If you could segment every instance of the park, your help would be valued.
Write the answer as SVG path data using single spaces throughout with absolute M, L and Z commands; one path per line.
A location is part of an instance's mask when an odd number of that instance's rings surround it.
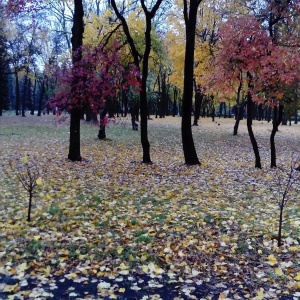
M 85 286 L 84 282 L 96 276 L 95 294 L 101 299 L 110 299 L 112 295 L 121 299 L 125 288 L 115 286 L 119 278 L 144 274 L 151 276 L 147 285 L 140 291 L 135 291 L 134 281 L 125 289 L 132 295 L 156 295 L 162 286 L 158 278 L 167 278 L 162 282 L 177 282 L 172 291 L 177 291 L 183 299 L 190 299 L 197 282 L 211 283 L 211 288 L 216 286 L 214 294 L 197 294 L 202 296 L 221 295 L 230 298 L 238 294 L 241 298 L 274 299 L 295 294 L 299 289 L 299 239 L 300 219 L 298 182 L 295 190 L 291 190 L 284 214 L 282 247 L 277 246 L 277 238 L 279 206 L 272 190 L 285 182 L 293 154 L 297 154 L 300 135 L 298 125 L 280 126 L 277 141 L 279 166 L 284 170 L 282 174 L 269 167 L 270 152 L 268 142 L 272 125 L 264 122 L 255 121 L 253 125 L 260 148 L 263 164 L 263 169 L 254 168 L 254 158 L 245 123 L 241 120 L 239 136 L 231 135 L 235 119 L 221 118 L 214 122 L 209 118 L 200 119 L 198 127 L 193 127 L 194 138 L 201 165 L 185 166 L 180 137 L 180 117 L 153 118 L 149 123 L 149 136 L 154 164 L 142 164 L 138 131 L 132 131 L 130 117 L 108 125 L 105 141 L 97 138 L 98 127 L 82 120 L 82 162 L 73 162 L 67 159 L 69 131 L 68 120 L 62 123 L 53 115 L 23 117 L 5 114 L 0 118 L 1 132 L 1 230 L 0 273 L 18 279 L 3 286 L 2 295 L 14 294 L 30 298 L 49 296 L 56 291 L 55 287 L 51 290 L 51 282 L 62 277 L 74 284 Z M 42 182 L 34 191 L 31 222 L 27 222 L 28 194 L 16 177 L 16 170 L 9 167 L 9 161 L 18 161 L 27 156 L 27 164 L 33 161 L 39 165 Z M 47 288 L 28 288 L 29 279 L 47 284 Z M 66 291 L 65 299 L 74 299 L 79 291 Z
M 300 0 L 227 1 L 185 0 L 126 1 L 122 0 L 0 0 L 0 299 L 142 299 L 178 300 L 183 299 L 300 299 L 300 153 L 299 148 L 300 10 Z

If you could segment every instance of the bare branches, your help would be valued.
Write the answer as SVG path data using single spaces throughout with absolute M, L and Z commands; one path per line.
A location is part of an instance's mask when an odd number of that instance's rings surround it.
M 41 177 L 40 177 L 42 172 L 35 160 L 29 161 L 27 156 L 23 157 L 23 158 L 15 160 L 10 160 L 9 163 L 10 168 L 13 170 L 20 183 L 22 184 L 23 188 L 27 191 L 29 195 L 29 199 L 28 212 L 27 221 L 30 222 L 31 220 L 31 214 L 32 200 L 34 191 L 37 186 L 42 184 Z
M 278 241 L 278 246 L 282 246 L 282 231 L 283 215 L 283 211 L 286 206 L 288 202 L 292 201 L 294 199 L 290 199 L 289 194 L 295 183 L 299 181 L 300 177 L 300 174 L 297 166 L 299 165 L 300 155 L 296 154 L 292 154 L 290 165 L 288 172 L 283 168 L 277 168 L 275 172 L 276 180 L 276 184 L 269 187 L 271 191 L 274 199 L 278 205 L 279 209 L 279 221 L 277 241 Z

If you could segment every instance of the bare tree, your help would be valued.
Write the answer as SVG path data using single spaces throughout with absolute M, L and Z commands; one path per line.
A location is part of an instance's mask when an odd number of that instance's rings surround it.
M 15 173 L 18 179 L 22 185 L 24 189 L 28 192 L 29 196 L 28 209 L 27 221 L 30 222 L 31 220 L 31 212 L 33 195 L 35 188 L 39 185 L 41 185 L 41 181 L 40 174 L 41 176 L 41 171 L 38 165 L 35 160 L 29 161 L 27 155 L 20 160 L 15 161 L 11 160 L 9 164 L 11 168 Z
M 284 210 L 287 205 L 287 203 L 292 201 L 291 196 L 290 198 L 290 193 L 296 182 L 299 182 L 300 177 L 299 174 L 300 168 L 299 163 L 299 159 L 300 159 L 299 155 L 292 155 L 290 166 L 288 172 L 286 169 L 278 167 L 275 172 L 276 177 L 276 181 L 272 185 L 271 183 L 270 189 L 277 204 L 278 204 L 279 210 L 278 234 L 277 237 L 278 246 L 282 246 L 282 236 L 283 214 Z

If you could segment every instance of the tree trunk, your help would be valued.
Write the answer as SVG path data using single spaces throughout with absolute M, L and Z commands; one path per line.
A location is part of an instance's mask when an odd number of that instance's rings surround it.
M 16 105 L 15 109 L 16 115 L 17 116 L 19 115 L 20 105 L 20 90 L 19 86 L 18 73 L 17 69 L 15 69 L 15 82 L 16 80 L 15 84 L 16 98 Z
M 240 121 L 241 120 L 242 120 L 244 109 L 246 103 L 241 103 L 243 104 L 238 104 L 237 107 L 237 116 L 235 122 L 234 128 L 233 135 L 237 135 L 238 133 L 238 129 Z
M 29 203 L 28 208 L 27 221 L 30 222 L 31 220 L 31 212 L 32 204 L 33 192 L 31 191 L 29 191 Z
M 279 248 L 282 244 L 282 228 L 283 216 L 284 202 L 282 201 L 280 205 L 280 209 L 279 222 L 278 230 L 277 243 L 278 241 L 277 245 Z
M 213 105 L 211 116 L 212 114 L 212 122 L 215 122 L 215 108 Z
M 35 78 L 33 90 L 33 94 L 31 106 L 31 110 L 30 114 L 33 115 L 34 115 L 36 98 L 36 91 L 37 79 Z M 36 77 L 36 74 L 35 75 Z
M 98 137 L 101 141 L 102 140 L 106 138 L 106 131 L 105 133 L 106 123 L 105 125 L 106 120 L 105 120 L 107 112 L 108 112 L 108 109 L 106 108 L 104 108 L 102 112 L 100 114 L 100 127 L 98 135 Z
M 178 92 L 177 87 L 174 87 L 173 90 L 174 94 L 174 98 L 172 99 L 174 99 L 173 104 L 173 117 L 175 117 L 177 113 L 177 100 Z
M 269 123 L 271 121 L 272 109 L 270 106 L 267 108 L 267 122 Z
M 25 117 L 25 112 L 26 102 L 26 98 L 27 84 L 28 78 L 26 74 L 24 81 L 23 93 L 22 102 L 22 109 L 21 111 L 22 117 Z
M 74 12 L 72 34 L 72 58 L 73 64 L 81 60 L 81 53 L 80 49 L 82 45 L 84 28 L 83 18 L 84 14 L 82 0 L 74 0 Z M 71 108 L 70 132 L 70 136 L 69 151 L 68 158 L 73 161 L 81 161 L 82 159 L 80 152 L 80 128 L 81 110 L 79 107 Z M 77 55 L 75 55 L 76 51 L 80 51 Z M 76 81 L 71 84 L 76 85 Z
M 72 161 L 81 161 L 82 159 L 80 152 L 80 129 L 81 113 L 81 109 L 79 108 L 72 108 L 70 116 L 70 134 L 69 151 L 68 158 Z
M 184 75 L 184 87 L 182 105 L 182 118 L 181 127 L 182 141 L 185 163 L 189 165 L 193 165 L 200 164 L 196 151 L 195 147 L 192 133 L 191 120 L 193 89 L 194 65 L 195 32 L 196 26 L 198 8 L 201 1 L 197 0 L 190 0 L 189 7 L 187 1 L 188 0 L 184 0 L 184 14 L 186 30 L 186 45 L 185 52 Z
M 248 71 L 247 75 L 248 79 L 248 89 L 249 89 L 247 97 L 247 126 L 248 132 L 253 149 L 255 156 L 255 167 L 261 169 L 261 161 L 258 147 L 252 128 L 253 113 L 254 109 L 254 104 L 252 98 L 251 92 L 250 92 L 253 88 L 252 80 L 252 76 Z
M 276 162 L 276 156 L 275 137 L 276 133 L 281 122 L 283 117 L 283 106 L 284 105 L 280 104 L 279 105 L 278 115 L 277 112 L 277 107 L 274 107 L 274 113 L 273 124 L 271 133 L 270 138 L 271 159 L 271 163 L 270 167 L 273 168 L 273 167 L 277 167 Z
M 37 116 L 41 116 L 42 111 L 42 107 L 43 99 L 45 91 L 45 78 L 44 78 L 41 84 L 42 84 L 41 89 L 40 87 L 40 92 L 38 106 L 38 111 Z
M 202 99 L 200 98 L 202 97 L 201 92 L 199 87 L 196 91 L 195 96 L 195 106 L 194 119 L 193 126 L 198 126 L 198 122 L 200 115 L 200 111 Z
M 145 49 L 142 58 L 142 80 L 140 94 L 140 113 L 141 121 L 140 119 L 141 135 L 141 142 L 143 150 L 143 163 L 151 163 L 150 152 L 150 144 L 148 138 L 148 130 L 147 128 L 148 114 L 147 93 L 146 86 L 148 71 L 149 56 L 151 48 L 151 33 L 152 25 L 151 23 L 159 7 L 163 0 L 157 0 L 154 5 L 151 11 L 148 11 L 144 0 L 140 0 L 142 8 L 144 12 L 146 18 L 145 41 Z M 140 71 L 140 59 L 141 55 L 139 53 L 132 37 L 127 23 L 124 17 L 117 8 L 115 0 L 111 0 L 111 4 L 119 20 L 121 21 L 123 29 L 128 41 L 134 60 L 136 66 Z

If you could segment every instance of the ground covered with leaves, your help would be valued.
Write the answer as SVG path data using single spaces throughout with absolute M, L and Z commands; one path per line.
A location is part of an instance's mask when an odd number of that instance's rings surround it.
M 107 128 L 107 139 L 103 141 L 97 139 L 98 127 L 82 122 L 82 162 L 71 162 L 67 160 L 69 134 L 67 121 L 61 124 L 54 116 L 28 116 L 24 118 L 6 114 L 0 118 L 0 155 L 1 159 L 0 178 L 0 298 L 9 299 L 224 299 L 295 299 L 300 296 L 300 206 L 297 188 L 289 193 L 290 199 L 284 214 L 283 246 L 277 248 L 278 206 L 269 187 L 278 188 L 278 176 L 282 176 L 282 184 L 285 174 L 269 168 L 270 161 L 269 138 L 272 124 L 254 121 L 254 130 L 260 149 L 263 166 L 261 170 L 254 168 L 254 157 L 244 121 L 240 123 L 239 136 L 232 136 L 234 119 L 217 119 L 217 124 L 209 119 L 201 119 L 198 127 L 193 127 L 194 139 L 201 166 L 186 166 L 184 162 L 180 134 L 180 118 L 152 119 L 149 123 L 149 136 L 153 165 L 141 164 L 141 150 L 139 133 L 130 129 L 130 119 L 121 118 Z M 28 195 L 9 166 L 9 160 L 19 161 L 25 156 L 29 161 L 34 160 L 42 170 L 42 184 L 35 189 L 31 223 L 27 222 Z M 299 149 L 300 132 L 299 125 L 281 126 L 276 138 L 278 165 L 289 171 L 291 155 Z

